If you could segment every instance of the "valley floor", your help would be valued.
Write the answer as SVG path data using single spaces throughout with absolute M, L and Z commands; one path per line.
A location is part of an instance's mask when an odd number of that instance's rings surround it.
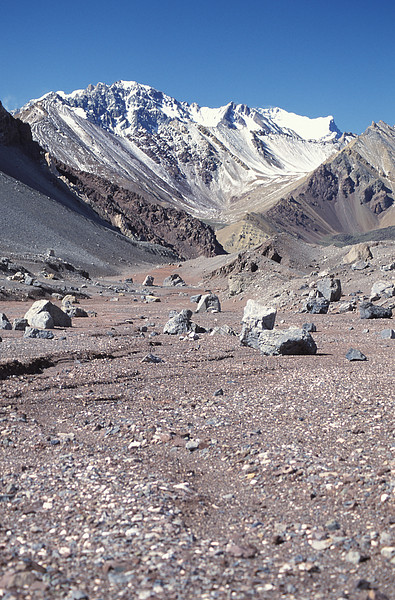
M 144 304 L 140 284 L 118 294 L 108 283 L 79 305 L 97 313 L 97 317 L 74 319 L 72 329 L 56 330 L 54 340 L 24 339 L 21 331 L 2 331 L 0 367 L 0 597 L 10 600 L 35 598 L 102 599 L 233 599 L 261 598 L 297 600 L 392 600 L 395 554 L 394 475 L 394 339 L 381 339 L 377 332 L 392 325 L 390 320 L 362 321 L 357 313 L 306 316 L 287 308 L 278 314 L 276 327 L 283 328 L 315 320 L 318 355 L 266 357 L 239 344 L 238 337 L 202 334 L 194 342 L 161 333 L 170 309 L 195 308 L 188 298 L 200 288 L 152 288 L 162 302 Z M 226 300 L 220 314 L 193 315 L 192 320 L 208 328 L 227 323 L 238 332 L 245 302 Z M 10 319 L 22 316 L 31 303 L 8 302 L 1 307 Z M 359 348 L 369 359 L 365 362 L 348 362 L 344 356 L 350 347 Z M 141 362 L 149 352 L 164 360 L 159 364 Z

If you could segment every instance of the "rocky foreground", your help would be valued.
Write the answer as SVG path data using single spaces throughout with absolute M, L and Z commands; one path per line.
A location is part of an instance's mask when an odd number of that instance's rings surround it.
M 227 325 L 220 333 L 164 334 L 170 310 L 197 309 L 189 297 L 204 292 L 204 287 L 143 287 L 141 283 L 87 283 L 78 306 L 91 316 L 72 319 L 72 328 L 53 328 L 54 339 L 25 339 L 22 331 L 2 330 L 0 348 L 0 597 L 9 600 L 24 598 L 94 600 L 114 598 L 159 599 L 258 598 L 300 600 L 392 600 L 395 562 L 394 468 L 394 339 L 380 334 L 392 326 L 393 319 L 362 320 L 358 311 L 307 315 L 282 301 L 273 331 L 314 321 L 317 354 L 301 356 L 267 356 L 242 344 L 230 329 L 240 334 L 245 299 L 222 297 L 222 312 L 192 314 L 191 321 L 208 330 Z M 2 302 L 1 309 L 10 319 L 22 318 L 32 304 L 32 300 Z M 350 348 L 359 349 L 368 360 L 349 361 L 345 356 Z

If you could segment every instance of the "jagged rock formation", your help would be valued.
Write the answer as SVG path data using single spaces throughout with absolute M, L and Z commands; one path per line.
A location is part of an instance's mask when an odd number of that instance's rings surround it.
M 86 172 L 80 172 L 54 160 L 57 171 L 72 187 L 100 216 L 116 227 L 125 235 L 136 240 L 153 242 L 170 248 L 181 258 L 194 258 L 201 255 L 211 256 L 225 252 L 217 240 L 211 227 L 184 211 L 147 201 L 144 197 L 134 192 L 122 188 L 104 179 Z
M 36 160 L 40 159 L 41 149 L 38 143 L 33 141 L 30 126 L 19 119 L 15 119 L 3 106 L 0 101 L 0 146 L 17 146 L 32 158 Z
M 331 117 L 309 119 L 278 109 L 253 109 L 243 104 L 237 105 L 231 102 L 225 106 L 213 109 L 178 101 L 150 87 L 133 82 L 119 81 L 111 85 L 100 84 L 67 94 L 62 92 L 50 93 L 38 100 L 29 103 L 17 114 L 25 121 L 31 124 L 34 137 L 57 159 L 73 168 L 100 176 L 122 187 L 183 209 L 201 218 L 219 218 L 232 221 L 246 212 L 269 207 L 302 177 L 343 147 L 351 137 L 342 136 Z

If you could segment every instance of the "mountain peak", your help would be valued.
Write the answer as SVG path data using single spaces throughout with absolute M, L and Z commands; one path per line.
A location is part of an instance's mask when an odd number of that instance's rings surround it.
M 30 123 L 37 140 L 58 159 L 73 168 L 100 174 L 135 189 L 141 186 L 141 180 L 159 198 L 186 209 L 198 216 L 213 217 L 225 207 L 233 212 L 238 204 L 238 210 L 254 209 L 259 198 L 267 196 L 264 189 L 255 197 L 255 189 L 263 185 L 272 185 L 278 194 L 280 178 L 285 185 L 309 172 L 346 144 L 347 139 L 338 140 L 340 133 L 331 116 L 311 119 L 279 108 L 252 108 L 243 103 L 230 102 L 217 108 L 204 107 L 196 103 L 181 102 L 150 86 L 127 80 L 120 80 L 109 85 L 101 82 L 67 94 L 63 92 L 51 93 L 45 96 L 40 110 L 35 110 L 33 101 L 24 107 L 19 114 Z

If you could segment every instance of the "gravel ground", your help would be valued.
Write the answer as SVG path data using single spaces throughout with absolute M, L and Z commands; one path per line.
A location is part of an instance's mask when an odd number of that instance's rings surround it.
M 170 309 L 193 308 L 188 296 L 201 290 L 152 288 L 162 302 L 144 303 L 142 294 L 102 285 L 90 299 L 80 301 L 83 308 L 96 311 L 97 317 L 74 319 L 72 329 L 55 331 L 55 340 L 25 340 L 18 331 L 1 331 L 0 388 L 0 597 L 9 600 L 24 598 L 94 600 L 114 598 L 159 599 L 237 599 L 252 598 L 302 600 L 394 600 L 395 532 L 394 489 L 394 340 L 380 338 L 379 332 L 393 323 L 387 320 L 362 321 L 357 313 L 305 315 L 286 305 L 277 316 L 278 329 L 315 321 L 318 355 L 267 357 L 241 345 L 235 336 L 201 334 L 195 341 L 161 333 Z M 194 315 L 193 321 L 208 328 L 226 323 L 239 332 L 244 302 L 225 300 L 222 313 Z M 30 303 L 6 303 L 1 308 L 11 319 L 23 315 Z M 369 360 L 349 363 L 344 356 L 350 347 L 359 348 Z M 141 361 L 150 352 L 164 361 L 156 364 Z

